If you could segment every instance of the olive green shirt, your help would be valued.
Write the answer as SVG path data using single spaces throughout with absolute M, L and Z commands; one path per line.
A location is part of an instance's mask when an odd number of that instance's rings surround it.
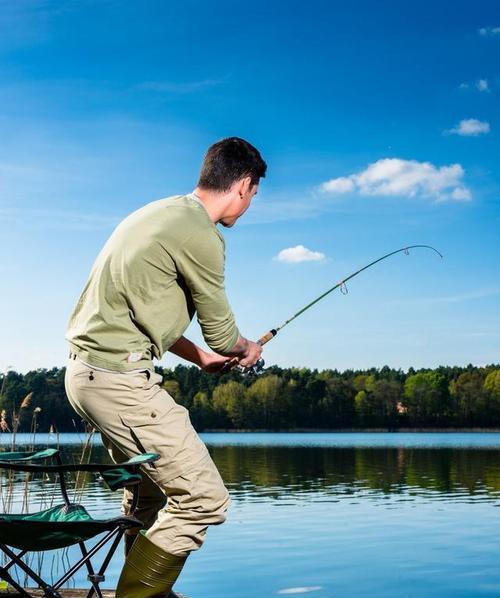
M 239 334 L 224 288 L 224 240 L 202 204 L 192 195 L 170 197 L 152 202 L 134 212 L 119 224 L 97 257 L 81 296 L 70 319 L 66 336 L 72 352 L 88 363 L 116 371 L 126 371 L 143 367 L 152 368 L 152 357 L 159 358 L 183 335 L 195 312 L 205 340 L 213 351 L 223 353 L 229 352 L 236 342 Z

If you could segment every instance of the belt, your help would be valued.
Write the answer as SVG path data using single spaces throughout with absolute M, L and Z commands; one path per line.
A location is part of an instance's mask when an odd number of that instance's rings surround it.
M 137 370 L 145 373 L 148 380 L 150 379 L 151 375 L 151 374 L 150 370 L 146 369 L 142 370 Z M 69 359 L 74 360 L 75 360 L 79 357 L 76 354 L 70 351 L 69 354 Z M 109 370 L 102 368 L 94 368 L 97 370 L 101 369 L 100 370 L 109 372 L 114 373 L 133 373 L 131 372 L 117 372 L 110 370 Z M 88 367 L 92 368 L 93 366 L 84 362 L 81 363 L 85 363 Z

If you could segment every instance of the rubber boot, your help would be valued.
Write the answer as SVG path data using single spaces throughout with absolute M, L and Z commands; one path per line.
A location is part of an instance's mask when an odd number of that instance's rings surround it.
M 125 557 L 127 556 L 130 551 L 134 542 L 137 537 L 138 533 L 130 534 L 132 533 L 125 533 L 124 536 L 124 551 Z
M 141 531 L 135 540 L 130 551 L 127 556 L 117 586 L 115 598 L 167 598 L 182 569 L 187 557 L 181 557 L 167 553 L 153 543 L 145 536 L 145 532 Z

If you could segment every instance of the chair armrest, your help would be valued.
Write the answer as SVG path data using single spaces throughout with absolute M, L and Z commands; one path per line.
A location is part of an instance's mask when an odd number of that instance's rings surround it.
M 54 458 L 59 454 L 59 450 L 48 448 L 42 450 L 29 452 L 25 451 L 5 452 L 0 452 L 0 468 L 11 469 L 13 464 L 37 461 Z
M 142 476 L 138 473 L 132 473 L 123 468 L 108 469 L 110 470 L 101 471 L 102 478 L 108 487 L 113 491 L 126 487 L 137 485 L 142 481 Z
M 153 453 L 146 453 L 134 456 L 126 462 L 106 464 L 100 463 L 70 463 L 64 464 L 60 463 L 52 465 L 47 464 L 41 465 L 25 463 L 31 459 L 27 456 L 24 461 L 20 458 L 2 461 L 1 456 L 9 453 L 0 453 L 0 468 L 7 468 L 13 470 L 36 472 L 74 472 L 78 471 L 95 472 L 101 473 L 115 469 L 124 469 L 133 474 L 137 473 L 141 465 L 154 462 L 160 458 L 160 455 Z M 46 451 L 56 451 L 52 453 L 60 459 L 58 451 L 54 449 L 46 449 Z M 29 453 L 24 454 L 29 456 Z

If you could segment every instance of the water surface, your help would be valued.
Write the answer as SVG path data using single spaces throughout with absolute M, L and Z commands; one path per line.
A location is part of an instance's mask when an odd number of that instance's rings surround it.
M 191 598 L 267 598 L 290 595 L 317 598 L 346 597 L 471 597 L 500 596 L 500 547 L 498 542 L 500 479 L 500 434 L 396 434 L 202 434 L 231 494 L 232 503 L 226 524 L 210 529 L 204 548 L 190 556 L 177 588 Z M 115 516 L 119 511 L 120 496 L 104 489 L 96 477 L 86 476 L 85 504 L 95 516 Z M 30 511 L 45 505 L 52 491 L 51 481 L 35 480 L 29 500 Z M 69 459 L 81 449 L 77 435 L 61 435 L 59 441 Z M 110 566 L 105 586 L 114 587 L 122 564 L 121 548 Z M 60 553 L 45 555 L 44 570 L 61 570 L 64 566 Z M 20 479 L 15 488 L 15 507 L 22 508 L 23 483 Z M 97 439 L 93 450 L 95 459 L 108 458 Z M 54 446 L 56 439 L 39 436 L 38 441 Z M 75 580 L 78 586 L 85 585 L 83 574 Z M 18 443 L 30 442 L 27 437 L 19 437 Z M 7 446 L 9 437 L 0 437 Z

